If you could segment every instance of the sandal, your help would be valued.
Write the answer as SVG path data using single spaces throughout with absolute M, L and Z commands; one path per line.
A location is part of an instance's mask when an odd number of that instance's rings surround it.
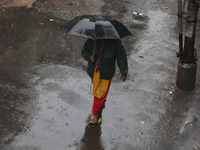
M 96 115 L 92 113 L 90 119 L 90 123 L 94 124 L 97 123 L 97 115 Z
M 101 124 L 103 119 L 101 118 L 98 119 L 98 124 Z

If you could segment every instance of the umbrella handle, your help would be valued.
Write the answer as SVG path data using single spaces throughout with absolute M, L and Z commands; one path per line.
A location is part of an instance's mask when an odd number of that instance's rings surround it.
M 95 55 L 95 51 L 96 43 L 96 39 L 94 39 L 94 43 L 93 52 L 93 57 Z

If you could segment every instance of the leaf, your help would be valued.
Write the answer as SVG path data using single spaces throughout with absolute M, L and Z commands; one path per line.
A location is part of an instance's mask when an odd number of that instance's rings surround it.
M 144 56 L 139 56 L 139 58 L 144 58 Z

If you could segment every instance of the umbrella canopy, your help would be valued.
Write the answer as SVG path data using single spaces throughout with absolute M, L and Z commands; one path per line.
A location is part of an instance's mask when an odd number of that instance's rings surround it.
M 71 35 L 76 35 L 85 37 L 93 39 L 118 39 L 131 35 L 131 34 L 125 26 L 121 23 L 115 20 L 110 17 L 106 16 L 94 15 L 82 15 L 84 16 L 79 16 L 72 19 L 63 25 L 64 28 L 67 29 L 67 33 Z

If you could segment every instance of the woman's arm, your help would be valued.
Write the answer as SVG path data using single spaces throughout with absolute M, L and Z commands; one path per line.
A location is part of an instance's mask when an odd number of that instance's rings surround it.
M 91 56 L 92 56 L 91 49 L 93 43 L 91 39 L 88 39 L 85 43 L 82 50 L 81 54 L 84 59 L 85 57 L 85 60 L 89 61 Z
M 117 40 L 116 44 L 117 58 L 117 64 L 119 68 L 122 75 L 122 80 L 126 80 L 126 78 L 128 71 L 128 65 L 127 60 L 126 53 L 122 44 L 120 40 Z

